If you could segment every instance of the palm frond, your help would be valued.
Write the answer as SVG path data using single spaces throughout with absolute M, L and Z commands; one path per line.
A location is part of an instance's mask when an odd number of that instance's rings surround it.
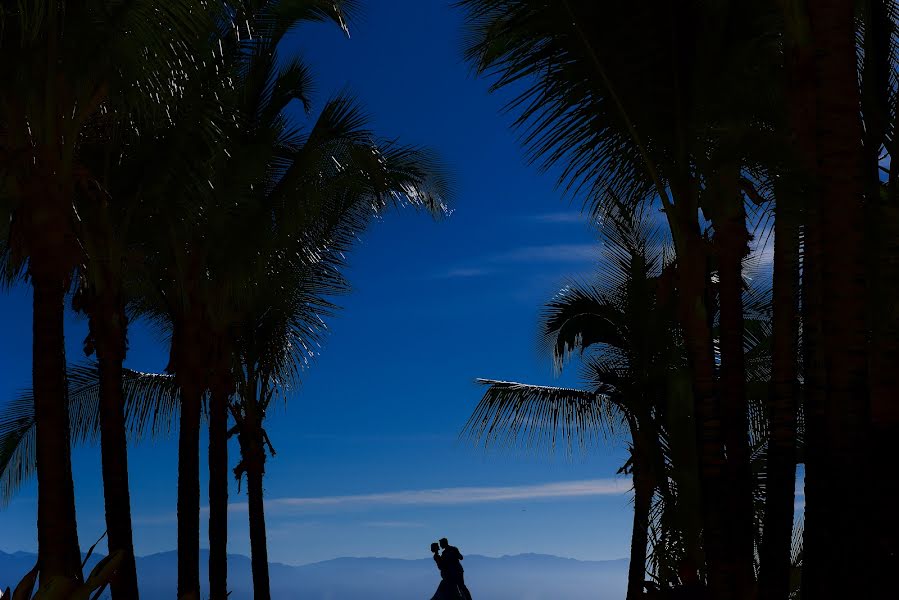
M 627 346 L 627 333 L 624 327 L 621 310 L 604 297 L 602 292 L 591 286 L 573 283 L 562 289 L 546 306 L 541 317 L 543 345 L 551 350 L 556 369 L 560 370 L 565 362 L 575 353 L 582 353 L 591 346 L 598 344 L 619 348 Z
M 0 416 L 0 506 L 5 506 L 20 488 L 36 471 L 34 412 L 33 400 L 30 396 L 19 395 L 5 406 Z
M 487 390 L 463 429 L 462 435 L 486 447 L 541 449 L 552 451 L 562 444 L 570 454 L 575 447 L 583 451 L 593 448 L 602 438 L 613 434 L 620 426 L 620 412 L 609 396 L 583 390 L 543 386 L 484 379 L 478 379 L 477 383 L 487 386 Z
M 173 376 L 141 372 L 125 369 L 123 373 L 123 386 L 126 426 L 129 438 L 133 441 L 167 435 L 173 431 L 180 407 L 178 391 Z M 22 485 L 34 474 L 36 469 L 34 403 L 32 391 L 25 390 L 5 405 L 0 413 L 0 504 L 7 504 Z M 68 371 L 70 430 L 73 443 L 91 444 L 99 442 L 100 432 L 99 397 L 100 388 L 97 364 L 72 365 Z

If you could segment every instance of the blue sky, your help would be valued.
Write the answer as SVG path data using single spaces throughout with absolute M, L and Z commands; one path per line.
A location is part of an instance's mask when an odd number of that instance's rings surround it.
M 483 452 L 457 436 L 479 398 L 476 376 L 553 384 L 550 360 L 538 351 L 536 329 L 538 308 L 568 277 L 587 274 L 599 256 L 595 235 L 578 213 L 580 201 L 563 199 L 551 176 L 527 165 L 507 115 L 500 114 L 504 97 L 487 95 L 487 81 L 475 79 L 461 57 L 461 14 L 444 0 L 370 0 L 347 40 L 335 26 L 305 25 L 290 36 L 282 53 L 301 52 L 317 73 L 318 102 L 345 88 L 360 98 L 380 135 L 434 148 L 454 173 L 456 193 L 453 216 L 438 223 L 419 213 L 392 213 L 371 228 L 352 255 L 349 275 L 356 291 L 342 301 L 345 311 L 330 323 L 331 335 L 300 389 L 272 414 L 267 429 L 278 454 L 267 463 L 266 486 L 270 560 L 296 564 L 343 556 L 426 557 L 429 542 L 446 535 L 465 552 L 492 555 L 537 552 L 587 559 L 609 559 L 627 556 L 631 519 L 629 482 L 614 475 L 625 458 L 622 444 L 573 458 Z M 134 446 L 129 450 L 136 550 L 141 555 L 175 548 L 177 436 Z M 6 315 L 0 393 L 7 398 L 30 381 L 30 297 L 23 287 L 0 298 L 0 311 Z M 79 533 L 84 550 L 105 530 L 98 449 L 81 447 L 74 452 Z M 35 550 L 35 488 L 32 483 L 0 515 L 0 551 Z M 165 347 L 138 323 L 131 330 L 128 366 L 156 372 L 166 365 Z M 229 551 L 249 554 L 244 498 L 232 483 Z M 80 360 L 85 323 L 73 315 L 66 325 L 69 360 Z

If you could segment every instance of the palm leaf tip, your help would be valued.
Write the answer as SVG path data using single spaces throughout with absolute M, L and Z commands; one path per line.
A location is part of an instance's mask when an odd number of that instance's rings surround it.
M 487 386 L 487 390 L 462 431 L 461 435 L 487 447 L 513 448 L 518 447 L 531 450 L 544 448 L 554 451 L 557 446 L 564 445 L 569 455 L 575 447 L 585 451 L 597 443 L 599 438 L 613 430 L 609 399 L 605 396 L 580 389 L 532 385 L 515 382 L 486 379 L 476 379 L 477 384 Z

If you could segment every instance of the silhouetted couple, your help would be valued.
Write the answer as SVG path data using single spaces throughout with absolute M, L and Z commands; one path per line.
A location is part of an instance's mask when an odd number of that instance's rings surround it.
M 444 538 L 437 543 L 431 543 L 431 549 L 434 560 L 441 574 L 441 582 L 435 594 L 431 600 L 450 600 L 454 599 L 471 600 L 471 596 L 464 582 L 464 571 L 461 563 L 463 556 L 457 548 L 448 544 L 448 540 Z

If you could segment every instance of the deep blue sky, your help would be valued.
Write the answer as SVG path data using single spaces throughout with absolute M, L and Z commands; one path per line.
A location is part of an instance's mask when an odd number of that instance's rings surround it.
M 343 88 L 355 93 L 372 117 L 373 127 L 383 136 L 434 148 L 456 176 L 454 215 L 440 223 L 414 213 L 392 213 L 368 231 L 352 256 L 349 274 L 356 291 L 341 301 L 346 310 L 331 322 L 331 335 L 301 388 L 271 415 L 268 431 L 278 454 L 267 463 L 266 483 L 269 555 L 275 562 L 302 563 L 342 556 L 426 557 L 429 542 L 445 535 L 466 552 L 495 555 L 537 551 L 592 560 L 627 556 L 631 516 L 627 481 L 614 476 L 625 457 L 622 444 L 572 460 L 520 454 L 488 454 L 457 437 L 479 396 L 476 376 L 553 384 L 550 360 L 537 351 L 537 309 L 569 276 L 588 274 L 599 252 L 595 234 L 578 215 L 579 201 L 563 199 L 552 178 L 529 166 L 502 109 L 503 97 L 487 95 L 487 81 L 475 79 L 461 57 L 461 14 L 445 0 L 370 0 L 348 39 L 333 25 L 305 25 L 292 34 L 281 53 L 301 52 L 317 73 L 318 103 Z M 176 437 L 130 448 L 131 482 L 137 553 L 146 554 L 175 548 Z M 1 339 L 0 395 L 7 398 L 30 382 L 30 296 L 24 287 L 0 299 L 7 329 Z M 79 448 L 74 455 L 80 538 L 84 550 L 105 530 L 98 449 Z M 0 516 L 0 551 L 35 550 L 35 487 L 31 483 Z M 166 366 L 165 348 L 139 323 L 131 330 L 128 366 L 155 372 Z M 249 554 L 245 509 L 238 505 L 232 512 L 229 551 Z M 73 315 L 68 322 L 67 341 L 70 360 L 80 360 L 85 324 Z M 230 502 L 245 502 L 233 484 Z

